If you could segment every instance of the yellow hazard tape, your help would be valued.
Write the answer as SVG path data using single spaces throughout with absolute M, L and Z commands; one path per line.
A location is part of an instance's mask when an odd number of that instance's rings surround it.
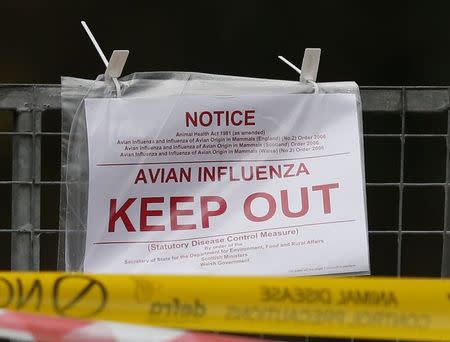
M 363 278 L 333 278 L 221 277 L 98 275 L 63 273 L 0 273 L 0 308 L 77 318 L 97 319 L 190 329 L 223 331 L 230 332 L 343 337 L 427 340 L 450 341 L 450 280 Z

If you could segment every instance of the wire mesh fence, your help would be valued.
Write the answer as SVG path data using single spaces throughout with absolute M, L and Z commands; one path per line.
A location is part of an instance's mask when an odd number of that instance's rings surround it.
M 55 265 L 57 245 L 58 225 L 58 206 L 55 200 L 59 197 L 60 179 L 60 143 L 61 139 L 60 120 L 60 90 L 58 86 L 9 86 L 1 85 L 0 90 L 0 234 L 0 269 L 28 270 L 53 269 Z
M 363 108 L 364 138 L 371 265 L 373 275 L 446 277 L 450 275 L 449 186 L 449 125 L 450 93 L 447 87 L 361 87 Z M 57 266 L 59 227 L 60 188 L 63 184 L 60 176 L 61 158 L 65 158 L 61 150 L 61 140 L 68 137 L 61 132 L 60 87 L 55 85 L 0 85 L 0 270 L 54 270 Z

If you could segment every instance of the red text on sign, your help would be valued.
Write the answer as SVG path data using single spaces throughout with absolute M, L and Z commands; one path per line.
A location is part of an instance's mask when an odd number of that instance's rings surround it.
M 197 229 L 197 224 L 180 224 L 177 219 L 181 216 L 194 216 L 194 196 L 176 196 L 170 197 L 169 202 L 170 228 L 172 231 L 181 230 Z M 144 197 L 140 199 L 140 215 L 139 230 L 143 232 L 146 231 L 165 231 L 165 225 L 159 224 L 149 224 L 148 219 L 152 217 L 164 217 L 164 212 L 160 209 L 148 209 L 151 204 L 164 204 L 164 197 Z M 136 228 L 130 219 L 127 211 L 136 202 L 137 198 L 128 198 L 120 208 L 117 208 L 117 199 L 114 198 L 110 200 L 110 211 L 108 227 L 108 232 L 114 232 L 115 230 L 117 221 L 121 220 L 125 229 L 129 232 L 135 232 Z M 227 210 L 227 202 L 220 196 L 200 196 L 200 212 L 202 224 L 202 228 L 210 228 L 210 218 L 221 215 Z M 180 208 L 181 203 L 192 203 L 192 209 Z
M 129 198 L 119 206 L 116 198 L 110 199 L 108 227 L 108 232 L 116 232 L 116 224 L 121 221 L 127 232 L 134 232 L 164 231 L 168 228 L 172 231 L 187 230 L 202 228 L 210 228 L 212 218 L 217 218 L 225 213 L 228 206 L 226 200 L 220 196 L 201 196 L 197 199 L 193 196 L 175 196 L 167 198 L 161 197 L 141 197 L 137 203 L 138 198 Z M 307 187 L 301 187 L 298 191 L 300 198 L 300 206 L 294 209 L 290 201 L 290 196 L 299 196 L 294 194 L 289 195 L 287 190 L 281 190 L 278 197 L 265 192 L 253 193 L 246 197 L 243 203 L 243 213 L 246 219 L 253 222 L 263 222 L 271 219 L 279 211 L 284 217 L 295 219 L 307 215 L 310 210 L 310 193 L 317 193 L 321 198 L 323 214 L 332 214 L 332 206 L 331 191 L 339 188 L 339 183 L 331 183 L 312 186 L 310 192 Z M 128 213 L 131 207 L 139 202 L 139 223 L 133 223 Z M 256 200 L 266 202 L 266 209 L 264 213 L 253 211 L 253 205 Z M 169 227 L 160 223 L 169 221 Z M 167 202 L 168 208 L 163 207 Z M 152 219 L 157 223 L 151 223 Z M 238 212 L 233 214 L 237 216 Z M 201 224 L 194 223 L 201 222 Z
M 255 126 L 254 115 L 256 110 L 235 110 L 233 111 L 223 110 L 221 111 L 214 111 L 186 112 L 185 120 L 186 127 L 191 127 L 189 126 L 197 127 L 199 126 L 208 127 L 212 125 L 219 126 Z
M 244 200 L 244 215 L 249 221 L 256 222 L 262 222 L 271 219 L 275 214 L 277 210 L 277 203 L 275 199 L 271 194 L 264 192 L 258 192 L 250 195 Z M 293 218 L 298 218 L 306 215 L 309 210 L 309 199 L 307 186 L 300 188 L 301 208 L 296 211 L 290 210 L 288 194 L 287 190 L 280 190 L 280 198 L 282 214 L 286 217 Z M 330 214 L 332 210 L 330 194 L 330 190 L 339 188 L 339 183 L 333 183 L 329 184 L 317 185 L 312 186 L 312 191 L 321 191 L 323 206 L 323 214 Z M 267 204 L 268 209 L 265 214 L 258 216 L 252 211 L 252 203 L 257 199 L 263 199 Z

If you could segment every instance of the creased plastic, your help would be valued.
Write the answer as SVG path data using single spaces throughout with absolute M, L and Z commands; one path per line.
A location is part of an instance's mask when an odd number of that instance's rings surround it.
M 83 271 L 83 266 L 87 219 L 89 173 L 88 153 L 86 123 L 84 104 L 85 98 L 112 98 L 117 96 L 113 82 L 105 81 L 104 76 L 100 76 L 95 80 L 89 80 L 67 77 L 62 77 L 61 81 L 62 89 L 62 130 L 63 134 L 62 145 L 62 179 L 67 182 L 61 189 L 60 212 L 60 229 L 64 230 L 64 234 L 60 234 L 58 269 L 69 271 Z M 264 95 L 291 94 L 330 93 L 353 94 L 357 97 L 358 118 L 362 143 L 362 124 L 361 103 L 358 85 L 353 82 L 341 82 L 310 84 L 291 81 L 252 78 L 185 72 L 148 72 L 146 73 L 135 73 L 119 79 L 122 92 L 121 96 L 125 98 L 147 98 L 172 95 Z

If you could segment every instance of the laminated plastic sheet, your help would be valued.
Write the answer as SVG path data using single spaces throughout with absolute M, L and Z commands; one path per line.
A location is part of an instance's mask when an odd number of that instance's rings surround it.
M 64 244 L 60 242 L 60 255 L 65 262 L 65 270 L 70 271 L 82 271 L 85 258 L 86 234 L 88 215 L 89 173 L 88 138 L 85 103 L 89 100 L 99 98 L 115 98 L 115 87 L 101 77 L 94 81 L 71 78 L 62 78 L 62 99 L 63 133 L 69 133 L 69 141 L 63 141 L 62 154 L 67 153 L 67 160 L 62 166 L 62 178 L 66 180 L 66 188 L 61 191 L 60 221 L 61 227 L 65 232 Z M 127 76 L 120 79 L 122 99 L 156 99 L 169 96 L 187 97 L 192 96 L 273 96 L 309 94 L 312 96 L 326 94 L 352 94 L 356 100 L 357 122 L 359 142 L 362 144 L 361 104 L 358 86 L 352 82 L 322 83 L 315 85 L 299 82 L 226 76 L 181 72 L 157 72 L 153 73 L 138 73 Z M 363 186 L 363 195 L 361 201 L 365 207 L 365 190 Z M 361 229 L 365 231 L 366 237 L 363 242 L 367 245 L 367 233 L 365 225 Z M 359 148 L 360 157 L 363 162 L 363 149 Z M 362 162 L 361 171 L 364 180 L 364 166 Z M 362 273 L 367 275 L 368 268 Z M 133 120 L 131 113 L 129 120 Z

